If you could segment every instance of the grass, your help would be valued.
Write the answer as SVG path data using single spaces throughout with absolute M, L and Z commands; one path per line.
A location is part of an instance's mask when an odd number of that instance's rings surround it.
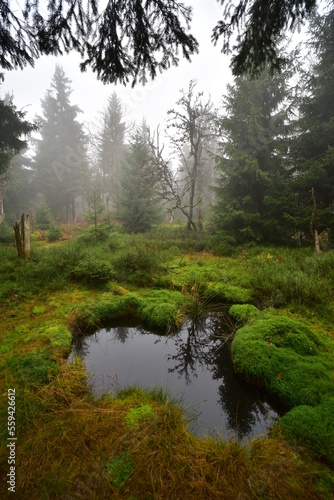
M 315 256 L 309 249 L 234 249 L 230 256 L 215 256 L 215 242 L 205 235 L 196 236 L 176 229 L 158 227 L 147 235 L 126 236 L 113 228 L 109 237 L 96 242 L 82 231 L 78 237 L 54 243 L 33 240 L 32 262 L 19 262 L 14 249 L 0 244 L 0 318 L 0 368 L 4 375 L 0 381 L 0 426 L 1 444 L 0 467 L 3 480 L 7 472 L 7 391 L 10 386 L 16 388 L 17 460 L 16 488 L 20 498 L 123 498 L 131 499 L 170 498 L 331 498 L 333 487 L 333 315 L 333 253 Z M 179 328 L 188 312 L 196 316 L 208 308 L 232 302 L 231 314 L 243 325 L 234 336 L 233 354 L 236 367 L 248 378 L 265 386 L 290 409 L 268 439 L 259 438 L 245 445 L 211 438 L 199 439 L 189 434 L 183 409 L 161 389 L 147 391 L 133 387 L 125 389 L 114 396 L 106 395 L 96 399 L 86 384 L 86 375 L 81 359 L 65 360 L 71 348 L 72 328 L 88 331 L 113 320 L 131 316 L 150 327 L 166 333 Z M 98 263 L 102 279 L 92 279 L 92 267 L 86 267 L 88 261 Z M 0 497 L 7 498 L 6 481 L 0 481 Z M 124 268 L 125 259 L 132 262 L 131 273 Z

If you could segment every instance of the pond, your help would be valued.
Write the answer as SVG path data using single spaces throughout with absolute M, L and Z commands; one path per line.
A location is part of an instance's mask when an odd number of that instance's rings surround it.
M 229 337 L 231 333 L 226 324 L 226 316 L 222 313 L 212 313 L 194 322 L 188 320 L 177 334 L 165 336 L 150 332 L 135 324 L 129 324 L 100 330 L 91 335 L 79 335 L 75 337 L 72 355 L 76 354 L 84 359 L 87 372 L 91 374 L 89 382 L 96 394 L 107 392 L 115 392 L 130 385 L 136 385 L 147 388 L 162 387 L 167 390 L 172 397 L 180 401 L 190 419 L 189 430 L 199 436 L 218 433 L 227 439 L 234 438 L 241 442 L 265 433 L 279 417 L 279 409 L 268 402 L 264 392 L 247 384 L 234 373 L 230 354 L 231 344 Z

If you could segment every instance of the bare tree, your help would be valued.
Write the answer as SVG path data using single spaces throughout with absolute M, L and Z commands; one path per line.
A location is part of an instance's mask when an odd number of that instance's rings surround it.
M 150 136 L 149 143 L 153 159 L 153 163 L 156 169 L 159 188 L 158 189 L 158 194 L 161 199 L 165 201 L 166 205 L 166 210 L 170 215 L 172 224 L 174 217 L 174 210 L 180 210 L 187 219 L 187 226 L 197 232 L 197 226 L 191 215 L 189 204 L 183 203 L 184 193 L 180 185 L 176 172 L 173 172 L 170 162 L 163 157 L 164 145 L 160 146 L 160 140 L 159 131 L 158 129 L 156 135 Z
M 216 134 L 215 129 L 215 124 L 217 112 L 214 108 L 210 98 L 205 101 L 203 92 L 195 94 L 196 81 L 191 80 L 187 92 L 181 91 L 182 96 L 176 103 L 178 107 L 169 111 L 168 130 L 174 132 L 168 134 L 173 148 L 177 155 L 180 163 L 179 174 L 179 185 L 183 185 L 183 196 L 178 207 L 182 205 L 187 209 L 188 229 L 202 229 L 203 210 L 202 210 L 204 191 L 205 168 L 210 164 L 207 152 Z

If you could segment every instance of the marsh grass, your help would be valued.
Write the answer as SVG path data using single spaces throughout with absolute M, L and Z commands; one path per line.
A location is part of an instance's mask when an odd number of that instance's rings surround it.
M 17 453 L 17 489 L 19 498 L 137 498 L 311 498 L 332 498 L 333 476 L 328 464 L 333 465 L 332 424 L 333 354 L 329 332 L 333 327 L 332 319 L 323 316 L 322 310 L 330 310 L 333 299 L 333 262 L 330 253 L 316 257 L 309 251 L 291 251 L 283 249 L 234 249 L 233 258 L 213 256 L 214 245 L 210 237 L 186 233 L 178 228 L 158 227 L 148 235 L 125 235 L 114 229 L 103 241 L 76 239 L 54 243 L 34 240 L 31 263 L 18 261 L 15 248 L 0 246 L 1 297 L 0 312 L 0 367 L 4 375 L 0 381 L 1 407 L 1 461 L 2 480 L 7 471 L 6 420 L 8 387 L 15 387 L 18 440 Z M 246 302 L 235 313 L 245 326 L 235 334 L 236 347 L 243 335 L 248 350 L 241 357 L 249 361 L 250 374 L 257 380 L 263 376 L 271 390 L 294 406 L 273 431 L 270 439 L 260 438 L 245 445 L 211 438 L 198 439 L 187 432 L 186 403 L 174 401 L 160 388 L 148 391 L 133 387 L 124 389 L 114 396 L 105 395 L 97 399 L 87 385 L 87 376 L 82 361 L 75 357 L 70 362 L 65 360 L 71 348 L 71 325 L 85 332 L 113 319 L 134 317 L 160 331 L 168 332 L 179 328 L 190 308 L 196 316 L 204 308 L 230 301 Z M 119 273 L 116 280 L 113 274 L 102 288 L 86 281 L 85 274 L 74 282 L 73 269 L 86 261 L 89 255 Z M 140 252 L 145 256 L 138 269 L 148 276 L 121 276 L 122 261 L 135 243 L 134 267 Z M 256 313 L 248 303 L 251 298 L 258 303 L 285 307 L 281 312 L 269 310 Z M 294 317 L 298 307 L 300 317 L 307 310 L 308 325 L 300 326 Z M 0 498 L 7 498 L 6 482 L 0 481 Z M 312 284 L 316 278 L 325 288 Z M 280 279 L 281 272 L 289 284 Z
M 251 280 L 251 285 L 254 291 L 254 297 L 267 306 L 281 307 L 291 303 L 300 304 L 312 308 L 316 306 L 330 304 L 334 291 L 334 252 L 329 252 L 322 254 L 314 254 L 308 250 L 297 251 L 293 252 L 285 249 L 281 250 L 276 249 L 269 252 L 262 252 L 256 258 L 256 264 L 252 273 Z
M 62 365 L 51 384 L 43 385 L 31 392 L 27 389 L 20 397 L 26 400 L 20 409 L 25 415 L 20 428 L 20 444 L 17 458 L 24 473 L 17 476 L 17 491 L 36 499 L 44 495 L 54 497 L 68 495 L 72 497 L 107 498 L 217 498 L 260 497 L 317 498 L 318 479 L 326 474 L 326 467 L 313 467 L 307 456 L 300 452 L 296 461 L 296 452 L 280 438 L 275 440 L 258 440 L 248 444 L 247 449 L 233 441 L 229 443 L 208 438 L 200 440 L 190 435 L 185 427 L 181 410 L 160 390 L 154 392 L 135 389 L 124 391 L 114 398 L 107 396 L 95 401 L 83 382 L 85 378 L 82 362 L 76 359 L 71 363 Z

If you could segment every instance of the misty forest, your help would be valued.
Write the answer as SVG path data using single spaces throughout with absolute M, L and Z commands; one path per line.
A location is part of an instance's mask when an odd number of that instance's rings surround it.
M 108 498 L 143 499 L 331 498 L 334 490 L 334 106 L 334 12 L 332 2 L 267 0 L 222 1 L 224 17 L 212 30 L 212 41 L 230 55 L 231 80 L 216 103 L 194 78 L 179 90 L 179 97 L 157 127 L 150 124 L 143 109 L 141 122 L 133 121 L 113 84 L 142 85 L 162 72 L 197 53 L 200 45 L 191 33 L 191 8 L 170 0 L 108 2 L 102 13 L 96 1 L 78 2 L 51 0 L 43 13 L 38 3 L 28 1 L 21 11 L 7 0 L 0 4 L 0 182 L 0 255 L 1 473 L 0 496 L 7 499 L 13 491 L 21 498 Z M 110 88 L 109 97 L 90 122 L 76 103 L 76 89 L 59 59 L 33 119 L 15 104 L 15 95 L 1 91 L 7 73 L 32 64 L 40 57 L 76 51 L 81 55 L 82 81 L 88 67 Z M 304 28 L 303 41 L 290 47 L 285 34 Z

